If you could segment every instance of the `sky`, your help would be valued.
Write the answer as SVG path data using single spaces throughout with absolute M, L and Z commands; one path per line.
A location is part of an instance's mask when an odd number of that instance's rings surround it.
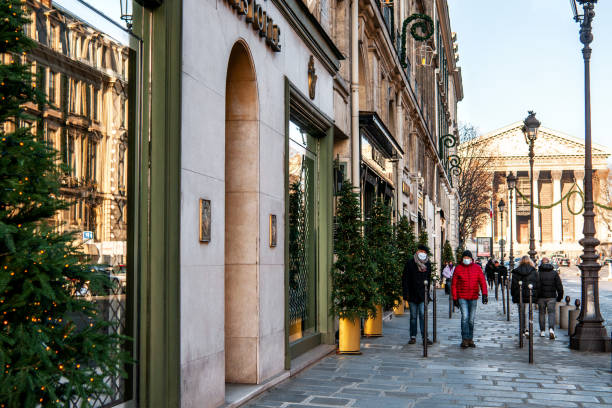
M 459 122 L 472 123 L 484 134 L 525 118 L 528 110 L 534 110 L 543 126 L 584 139 L 584 73 L 578 22 L 574 22 L 569 0 L 448 0 L 451 19 L 451 30 L 457 33 L 464 92 L 465 96 L 458 109 Z M 592 131 L 593 142 L 612 148 L 612 77 L 610 69 L 612 65 L 612 0 L 601 0 L 595 6 L 596 15 L 593 24 L 594 40 L 592 44 L 591 75 Z

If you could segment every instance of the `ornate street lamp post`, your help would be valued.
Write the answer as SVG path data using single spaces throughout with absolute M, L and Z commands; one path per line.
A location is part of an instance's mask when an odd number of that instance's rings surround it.
M 598 255 L 595 249 L 601 243 L 595 236 L 594 208 L 592 178 L 591 131 L 590 82 L 590 63 L 591 51 L 590 44 L 593 40 L 592 29 L 592 22 L 595 16 L 594 7 L 597 0 L 570 0 L 575 20 L 580 24 L 580 40 L 584 46 L 582 50 L 584 62 L 585 110 L 585 142 L 584 215 L 583 238 L 579 241 L 583 248 L 582 261 L 580 265 L 581 272 L 581 308 L 575 332 L 570 338 L 570 348 L 585 351 L 610 351 L 611 347 L 599 308 L 599 290 L 598 285 L 600 265 L 597 261 Z M 583 7 L 583 15 L 578 14 L 577 2 Z
M 505 245 L 504 236 L 504 227 L 503 216 L 505 209 L 505 205 L 506 205 L 502 198 L 499 200 L 498 206 L 500 214 L 501 219 L 500 232 L 501 238 L 499 244 L 500 244 L 501 258 L 501 262 L 503 266 L 504 254 L 504 243 Z
M 516 184 L 517 178 L 511 171 L 506 178 L 509 192 L 510 196 L 509 198 L 510 202 L 509 216 L 510 220 L 510 236 L 509 259 L 509 263 L 510 271 L 514 270 L 514 264 L 513 241 L 513 224 L 514 220 L 513 213 L 513 195 Z
M 510 238 L 509 261 L 509 267 L 508 276 L 506 284 L 506 289 L 507 297 L 506 295 L 507 307 L 507 321 L 510 321 L 510 282 L 511 274 L 514 269 L 513 237 L 513 225 L 514 219 L 512 203 L 513 205 L 513 196 L 514 190 L 516 186 L 516 178 L 512 172 L 510 172 L 507 177 L 507 184 L 509 192 L 509 196 L 510 206 L 509 210 L 510 226 Z
M 535 117 L 535 112 L 529 111 L 529 115 L 524 121 L 523 131 L 524 133 L 526 142 L 529 146 L 530 181 L 530 241 L 528 253 L 532 261 L 535 261 L 535 257 L 537 253 L 535 249 L 534 222 L 533 183 L 534 151 L 534 144 L 536 140 L 540 123 Z

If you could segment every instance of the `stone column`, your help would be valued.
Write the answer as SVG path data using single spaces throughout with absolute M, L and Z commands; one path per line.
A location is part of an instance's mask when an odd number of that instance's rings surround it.
M 583 224 L 584 220 L 583 217 L 583 213 L 574 216 L 574 238 L 577 243 L 583 236 Z M 584 191 L 584 170 L 574 170 L 574 175 L 575 181 L 578 186 L 580 190 Z M 581 208 L 583 204 L 581 198 L 576 193 L 573 200 L 574 204 L 573 211 L 577 211 Z
M 539 219 L 540 219 L 540 211 L 538 208 L 534 208 L 534 235 L 536 243 L 536 251 L 541 241 L 541 231 Z M 533 199 L 534 205 L 539 205 L 539 170 L 534 169 L 533 178 Z
M 552 208 L 552 227 L 553 243 L 556 244 L 560 243 L 562 240 L 562 209 L 561 205 L 557 205 Z M 551 171 L 553 182 L 553 202 L 557 202 L 561 197 L 561 182 L 562 170 L 554 170 Z

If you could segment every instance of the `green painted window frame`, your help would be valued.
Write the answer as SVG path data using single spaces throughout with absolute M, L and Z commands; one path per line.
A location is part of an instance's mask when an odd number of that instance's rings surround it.
M 333 227 L 333 147 L 334 121 L 313 105 L 309 99 L 285 76 L 285 161 L 284 165 L 285 181 L 285 300 L 285 369 L 290 370 L 292 359 L 321 344 L 335 344 L 335 324 L 334 319 L 329 312 L 329 306 L 331 291 L 331 277 L 330 272 L 332 263 Z M 298 118 L 301 125 L 319 136 L 318 153 L 318 215 L 316 225 L 317 269 L 317 328 L 316 333 L 293 343 L 289 344 L 289 254 L 288 250 L 289 224 L 289 191 L 288 187 L 289 179 L 288 169 L 289 137 L 289 124 L 292 118 Z

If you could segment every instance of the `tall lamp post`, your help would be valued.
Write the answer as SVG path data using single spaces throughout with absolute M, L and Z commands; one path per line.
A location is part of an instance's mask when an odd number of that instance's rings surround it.
M 513 241 L 513 224 L 514 220 L 513 211 L 513 195 L 516 184 L 517 179 L 515 175 L 510 171 L 506 179 L 509 192 L 510 208 L 509 207 L 510 229 L 510 236 L 509 259 L 509 265 L 511 272 L 514 268 L 514 264 Z
M 498 206 L 500 214 L 501 220 L 500 230 L 501 238 L 499 244 L 500 244 L 501 258 L 501 262 L 503 266 L 504 254 L 504 243 L 505 245 L 504 236 L 504 229 L 503 216 L 505 209 L 505 205 L 506 205 L 502 198 L 499 200 Z
M 581 273 L 581 308 L 575 332 L 570 338 L 570 348 L 585 351 L 610 351 L 611 347 L 599 308 L 599 290 L 598 283 L 600 266 L 597 261 L 598 255 L 595 249 L 601 243 L 595 236 L 594 208 L 592 178 L 591 133 L 590 78 L 590 63 L 591 51 L 590 44 L 593 40 L 592 29 L 592 22 L 595 16 L 594 7 L 597 0 L 570 0 L 574 18 L 580 25 L 580 42 L 585 45 L 582 50 L 584 63 L 585 109 L 585 142 L 584 215 L 583 238 L 579 241 L 583 248 L 582 261 L 580 265 Z M 577 3 L 583 7 L 583 14 L 579 15 Z
M 534 150 L 534 145 L 537 138 L 538 130 L 540 126 L 540 122 L 535 117 L 535 112 L 529 111 L 529 115 L 524 121 L 523 131 L 524 133 L 526 142 L 529 146 L 530 181 L 530 241 L 528 253 L 532 261 L 535 261 L 535 257 L 537 253 L 535 249 L 534 222 L 533 183 L 533 175 L 534 159 L 535 155 Z

